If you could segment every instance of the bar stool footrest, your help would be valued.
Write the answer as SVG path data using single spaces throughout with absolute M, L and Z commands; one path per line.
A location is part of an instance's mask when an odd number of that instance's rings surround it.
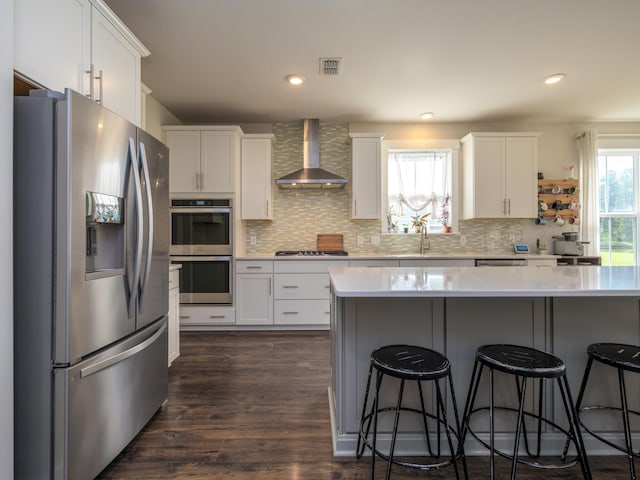
M 428 464 L 416 463 L 409 462 L 397 459 L 395 453 L 391 463 L 405 467 L 422 470 L 432 470 L 441 468 L 452 464 L 454 460 L 457 461 L 463 456 L 460 447 L 460 440 L 458 434 L 453 427 L 444 422 L 444 420 L 428 412 L 424 412 L 425 416 L 437 421 L 453 435 L 458 443 L 455 457 L 449 457 L 445 460 L 441 462 Z M 365 424 L 370 421 L 371 417 L 375 415 L 375 411 L 366 414 L 361 424 L 360 437 L 364 445 L 374 454 L 388 462 L 390 456 L 377 449 L 374 451 L 370 441 L 365 434 L 363 429 Z M 421 416 L 424 415 L 422 411 L 414 408 L 406 407 L 401 407 L 399 411 L 406 411 L 416 413 Z M 378 413 L 391 411 L 395 413 L 397 407 L 385 407 L 377 410 Z M 440 455 L 423 455 L 430 458 L 439 458 Z M 405 455 L 413 457 L 418 456 L 424 456 L 421 454 L 419 455 Z
M 597 439 L 609 446 L 625 454 L 630 455 L 636 458 L 640 458 L 640 451 L 636 452 L 628 452 L 626 447 L 616 444 L 597 433 L 596 433 L 584 423 L 581 414 L 586 412 L 603 410 L 606 411 L 616 411 L 622 413 L 622 408 L 620 407 L 595 405 L 589 406 L 582 406 L 578 412 L 578 421 L 584 430 Z M 640 417 L 640 412 L 632 410 L 628 410 L 628 414 Z
M 547 469 L 558 469 L 569 468 L 579 463 L 579 457 L 577 456 L 569 460 L 563 459 L 562 463 L 556 464 L 545 464 L 534 461 L 519 456 L 515 459 L 518 463 L 538 468 Z M 540 421 L 556 429 L 571 439 L 575 446 L 575 440 L 569 431 L 550 420 L 543 417 Z M 469 433 L 481 444 L 490 451 L 492 447 L 479 437 L 470 427 L 467 422 L 466 431 Z M 484 411 L 489 412 L 490 407 L 476 408 L 469 412 L 468 417 L 469 421 L 474 415 Z M 513 461 L 513 455 L 503 451 L 494 447 L 494 452 L 504 458 Z M 507 407 L 494 407 L 494 411 L 506 411 L 518 415 L 518 409 Z M 538 415 L 524 411 L 522 416 L 538 420 Z M 536 455 L 528 458 L 538 458 Z

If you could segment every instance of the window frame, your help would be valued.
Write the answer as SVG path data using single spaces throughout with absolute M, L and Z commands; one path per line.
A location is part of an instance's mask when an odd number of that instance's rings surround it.
M 459 233 L 458 222 L 460 205 L 462 200 L 460 194 L 459 162 L 461 145 L 459 139 L 406 139 L 404 140 L 382 140 L 381 151 L 381 226 L 381 234 L 386 235 L 399 235 L 397 234 L 388 232 L 387 213 L 388 209 L 388 160 L 390 151 L 407 150 L 415 151 L 418 150 L 451 150 L 451 190 L 452 208 L 450 208 L 450 219 L 451 233 Z M 434 232 L 429 235 L 446 234 L 443 232 Z
M 629 212 L 602 212 L 600 209 L 600 198 L 598 198 L 598 223 L 600 229 L 600 223 L 603 219 L 630 218 L 635 218 L 635 231 L 633 255 L 634 255 L 634 265 L 640 264 L 640 158 L 640 137 L 638 138 L 620 138 L 616 139 L 612 138 L 598 139 L 598 158 L 608 152 L 614 152 L 622 154 L 631 154 L 633 157 L 633 167 L 634 171 L 633 180 L 633 211 Z M 604 252 L 601 244 L 598 253 L 601 257 Z M 598 170 L 598 178 L 600 178 L 600 173 Z M 602 234 L 599 229 L 599 236 Z

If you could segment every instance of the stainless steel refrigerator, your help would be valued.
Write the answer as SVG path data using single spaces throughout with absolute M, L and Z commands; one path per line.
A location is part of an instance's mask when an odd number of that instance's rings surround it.
M 136 435 L 166 400 L 168 391 L 167 337 L 169 245 L 168 150 L 163 144 L 114 113 L 69 89 L 63 94 L 42 90 L 28 97 L 16 97 L 14 115 L 14 278 L 15 470 L 17 479 L 93 479 Z

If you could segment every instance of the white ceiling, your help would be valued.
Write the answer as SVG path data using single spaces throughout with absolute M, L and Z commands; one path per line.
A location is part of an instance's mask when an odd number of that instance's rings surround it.
M 433 111 L 437 122 L 640 120 L 640 0 L 126 0 L 104 0 L 152 53 L 142 63 L 143 82 L 153 90 L 152 95 L 185 123 L 255 123 L 292 121 L 308 118 L 345 122 L 416 122 L 421 112 Z M 343 70 L 340 76 L 319 75 L 319 57 L 343 57 Z M 558 72 L 566 73 L 566 80 L 554 86 L 543 85 L 543 76 Z M 303 87 L 290 87 L 285 81 L 286 74 L 297 73 L 307 77 Z

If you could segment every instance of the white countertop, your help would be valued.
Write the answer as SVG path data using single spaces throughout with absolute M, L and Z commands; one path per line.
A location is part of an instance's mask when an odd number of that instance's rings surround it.
M 337 297 L 544 297 L 609 296 L 640 296 L 640 267 L 561 266 L 563 267 L 453 267 L 330 267 L 329 271 L 333 291 Z
M 520 254 L 510 253 L 481 253 L 477 252 L 453 253 L 434 253 L 421 254 L 417 253 L 403 254 L 386 254 L 382 253 L 350 254 L 347 256 L 305 256 L 301 255 L 283 256 L 279 256 L 264 254 L 236 256 L 236 260 L 341 260 L 345 261 L 352 260 L 373 260 L 396 259 L 402 260 L 411 259 L 513 259 L 517 258 L 546 259 L 555 259 L 561 257 L 557 255 Z

